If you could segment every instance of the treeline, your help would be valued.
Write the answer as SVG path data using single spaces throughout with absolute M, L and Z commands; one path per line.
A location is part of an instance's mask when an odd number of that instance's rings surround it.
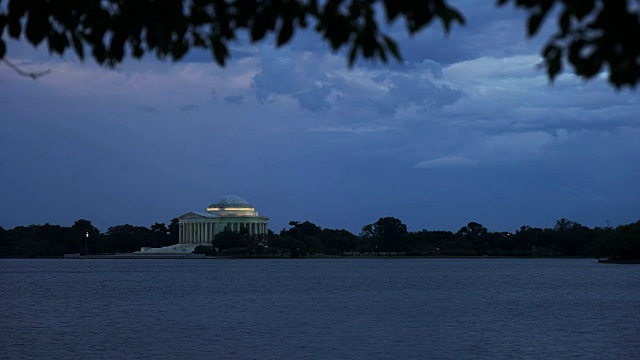
M 524 225 L 514 233 L 506 232 L 491 232 L 479 223 L 471 222 L 461 228 L 457 232 L 423 230 L 409 233 L 406 226 L 398 218 L 384 217 L 372 224 L 364 225 L 358 237 L 345 230 L 323 229 L 309 222 L 305 222 L 289 229 L 282 230 L 279 235 L 273 235 L 269 242 L 273 249 L 284 250 L 292 256 L 305 256 L 310 254 L 357 255 L 456 256 L 563 257 L 586 257 L 620 259 L 640 259 L 640 221 L 631 224 L 614 227 L 600 227 L 590 228 L 564 218 L 557 221 L 553 228 L 535 228 Z
M 69 227 L 48 224 L 40 225 L 18 226 L 9 230 L 0 227 L 0 257 L 61 257 L 65 254 L 70 253 L 108 254 L 138 251 L 142 246 L 160 247 L 178 243 L 178 219 L 173 219 L 168 226 L 163 223 L 155 223 L 149 227 L 135 226 L 127 224 L 109 227 L 105 233 L 100 232 L 90 221 L 82 219 L 76 221 Z
M 586 257 L 620 259 L 640 259 L 640 221 L 616 227 L 598 227 L 590 228 L 566 219 L 559 219 L 553 228 L 538 228 L 523 226 L 514 233 L 506 232 L 491 232 L 479 223 L 471 222 L 456 232 L 423 230 L 410 233 L 398 218 L 384 217 L 374 223 L 365 225 L 358 236 L 346 230 L 322 228 L 310 222 L 292 222 L 292 228 L 281 230 L 278 235 L 270 230 L 268 236 L 251 236 L 244 228 L 237 232 L 226 230 L 217 234 L 212 247 L 199 247 L 197 251 L 211 255 L 304 257 L 314 255 L 353 256 L 363 255 L 374 256 L 473 256 L 558 257 Z M 149 227 L 126 225 L 112 226 L 103 234 L 87 220 L 78 220 L 70 227 L 46 224 L 42 225 L 19 226 L 9 230 L 0 227 L 0 257 L 60 257 L 66 253 L 97 254 L 122 253 L 137 251 L 142 247 L 160 247 L 178 243 L 178 219 L 172 219 L 169 225 L 155 223 Z

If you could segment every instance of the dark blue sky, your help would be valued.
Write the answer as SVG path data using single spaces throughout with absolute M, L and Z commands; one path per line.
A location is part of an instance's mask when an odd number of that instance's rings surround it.
M 233 59 L 225 69 L 215 65 L 208 54 L 192 53 L 180 63 L 160 62 L 151 57 L 142 61 L 128 60 L 114 71 L 101 68 L 88 61 L 81 65 L 71 52 L 62 59 L 49 56 L 44 46 L 34 51 L 24 44 L 9 43 L 8 58 L 27 70 L 51 69 L 51 73 L 35 82 L 19 76 L 6 66 L 0 66 L 0 204 L 0 227 L 45 223 L 70 225 L 79 218 L 90 219 L 99 229 L 126 223 L 147 226 L 155 222 L 165 222 L 188 211 L 203 211 L 211 202 L 230 193 L 249 200 L 262 215 L 271 216 L 270 227 L 277 232 L 291 220 L 308 220 L 326 228 L 345 228 L 358 234 L 361 227 L 384 216 L 398 217 L 412 230 L 431 229 L 455 230 L 474 220 L 496 231 L 513 231 L 523 225 L 549 227 L 562 216 L 589 226 L 628 223 L 640 219 L 640 140 L 638 92 L 628 90 L 614 91 L 602 77 L 586 82 L 564 73 L 551 86 L 539 64 L 544 35 L 529 41 L 525 36 L 525 14 L 495 7 L 491 1 L 460 1 L 469 24 L 445 37 L 438 24 L 410 39 L 397 32 L 406 64 L 375 65 L 363 60 L 349 70 L 344 55 L 330 53 L 314 34 L 298 34 L 291 46 L 276 51 L 269 42 L 253 46 L 234 44 Z

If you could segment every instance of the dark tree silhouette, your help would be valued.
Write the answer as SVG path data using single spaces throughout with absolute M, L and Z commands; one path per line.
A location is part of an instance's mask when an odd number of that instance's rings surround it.
M 387 23 L 403 21 L 408 33 L 413 35 L 435 21 L 442 23 L 445 32 L 449 32 L 453 24 L 465 24 L 463 15 L 444 0 L 164 0 L 6 0 L 0 0 L 0 60 L 7 54 L 7 44 L 2 37 L 5 33 L 12 38 L 26 41 L 35 46 L 45 41 L 51 53 L 62 55 L 71 47 L 82 60 L 87 49 L 98 63 L 113 67 L 128 55 L 137 58 L 153 52 L 158 58 L 180 60 L 192 47 L 210 50 L 217 64 L 224 65 L 229 57 L 229 43 L 237 38 L 239 32 L 246 31 L 252 42 L 260 41 L 273 33 L 276 47 L 284 45 L 294 36 L 297 29 L 309 27 L 335 51 L 348 47 L 348 60 L 351 65 L 358 56 L 385 61 L 391 56 L 401 60 L 401 53 L 394 39 L 379 28 L 377 12 L 382 12 Z M 558 14 L 557 29 L 541 51 L 550 80 L 559 74 L 565 62 L 571 65 L 578 76 L 588 79 L 605 70 L 614 87 L 635 86 L 640 78 L 640 43 L 636 40 L 640 32 L 640 6 L 633 0 L 497 0 L 497 6 L 511 5 L 524 9 L 528 14 L 527 28 L 529 36 L 534 36 L 550 13 Z

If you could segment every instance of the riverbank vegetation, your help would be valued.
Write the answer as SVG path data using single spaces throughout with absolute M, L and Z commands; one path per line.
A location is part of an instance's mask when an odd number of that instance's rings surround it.
M 196 251 L 210 255 L 242 256 L 301 257 L 316 255 L 343 256 L 495 256 L 518 257 L 585 257 L 619 259 L 640 259 L 640 221 L 615 227 L 608 226 L 591 228 L 563 218 L 559 220 L 551 228 L 520 227 L 515 233 L 490 231 L 479 223 L 471 222 L 456 231 L 424 230 L 412 232 L 397 218 L 385 217 L 364 226 L 358 235 L 342 229 L 323 228 L 307 221 L 293 224 L 291 228 L 282 230 L 277 234 L 271 231 L 266 237 L 250 236 L 246 229 L 239 232 L 227 230 L 217 234 L 212 247 L 201 247 Z M 178 220 L 173 218 L 169 224 L 156 223 L 148 227 L 125 224 L 109 227 L 106 232 L 102 232 L 92 225 L 91 221 L 80 219 L 69 227 L 48 224 L 40 225 L 18 226 L 12 229 L 0 228 L 0 257 L 60 257 L 67 253 L 111 254 L 137 251 L 142 247 L 161 247 L 178 243 Z

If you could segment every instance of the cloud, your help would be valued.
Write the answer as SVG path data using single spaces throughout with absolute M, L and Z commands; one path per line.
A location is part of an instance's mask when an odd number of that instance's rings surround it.
M 258 101 L 267 106 L 277 101 L 293 100 L 300 108 L 315 114 L 331 112 L 338 121 L 357 122 L 368 118 L 391 117 L 408 108 L 425 109 L 440 108 L 453 104 L 461 98 L 464 93 L 441 81 L 443 77 L 442 66 L 433 60 L 425 59 L 419 63 L 388 68 L 384 67 L 362 67 L 351 69 L 345 69 L 342 56 L 328 54 L 317 56 L 307 52 L 298 53 L 290 51 L 275 53 L 270 49 L 260 49 L 260 67 L 251 79 L 251 89 Z
M 292 95 L 297 100 L 301 107 L 315 113 L 327 111 L 332 107 L 327 98 L 330 93 L 331 89 L 329 86 L 313 86 L 310 90 L 302 91 Z
M 180 112 L 188 112 L 193 111 L 199 108 L 200 107 L 199 105 L 191 104 L 188 104 L 181 106 L 179 109 Z
M 414 165 L 414 168 L 423 169 L 429 169 L 445 167 L 462 166 L 466 166 L 476 164 L 475 160 L 469 158 L 458 156 L 449 156 L 447 157 L 442 157 L 425 161 L 422 161 Z
M 353 126 L 349 127 L 345 126 L 316 126 L 309 129 L 310 132 L 317 132 L 340 133 L 350 133 L 355 134 L 372 133 L 376 133 L 399 130 L 396 128 L 388 126 L 365 125 L 360 126 Z
M 224 98 L 224 101 L 229 104 L 238 106 L 242 104 L 244 102 L 244 98 L 242 95 L 238 94 L 239 95 L 231 95 Z

